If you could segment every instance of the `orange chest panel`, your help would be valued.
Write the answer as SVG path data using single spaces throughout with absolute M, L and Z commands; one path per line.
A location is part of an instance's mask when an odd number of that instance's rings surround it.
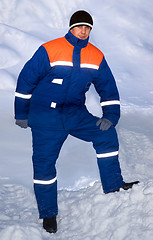
M 61 38 L 57 39 L 51 41 L 44 44 L 43 45 L 45 48 L 49 57 L 50 63 L 52 64 L 56 62 L 68 62 L 69 64 L 73 64 L 73 59 L 72 61 L 73 55 L 74 46 L 69 43 L 64 37 Z M 103 54 L 100 50 L 90 43 L 88 43 L 86 47 L 81 49 L 80 64 L 96 65 L 98 68 L 104 56 Z

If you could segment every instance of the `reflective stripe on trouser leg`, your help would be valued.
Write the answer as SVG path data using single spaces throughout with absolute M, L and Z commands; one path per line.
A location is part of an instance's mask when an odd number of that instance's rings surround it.
M 39 184 L 45 184 L 43 185 L 53 184 L 57 179 L 57 177 L 54 178 L 50 180 L 47 180 L 43 181 L 45 180 L 40 180 L 34 179 L 34 183 Z

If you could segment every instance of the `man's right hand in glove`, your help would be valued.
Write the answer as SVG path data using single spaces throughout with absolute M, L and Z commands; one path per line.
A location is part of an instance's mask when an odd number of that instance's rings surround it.
M 28 127 L 28 120 L 19 120 L 17 119 L 15 123 L 16 125 L 20 126 L 20 127 L 25 129 L 26 128 Z

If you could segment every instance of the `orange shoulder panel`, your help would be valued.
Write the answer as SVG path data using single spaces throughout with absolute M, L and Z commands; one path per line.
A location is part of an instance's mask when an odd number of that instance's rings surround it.
M 81 51 L 81 64 L 87 63 L 85 64 L 91 64 L 99 66 L 103 59 L 104 55 L 99 49 L 92 44 L 90 43 L 88 43 L 87 47 L 83 48 Z
M 62 38 L 55 39 L 46 43 L 45 43 L 41 46 L 44 46 L 47 52 L 51 63 L 58 61 L 65 61 L 72 62 L 73 49 L 74 47 L 70 44 L 69 43 L 65 38 L 66 37 L 62 37 Z
M 48 42 L 43 44 L 42 46 L 44 46 L 48 54 L 50 62 L 52 63 L 58 61 L 65 61 L 72 62 L 73 51 L 74 47 L 64 38 L 66 37 L 62 37 Z M 102 60 L 104 55 L 103 54 L 99 49 L 90 43 L 88 43 L 87 47 L 81 49 L 81 64 L 91 64 L 99 66 Z

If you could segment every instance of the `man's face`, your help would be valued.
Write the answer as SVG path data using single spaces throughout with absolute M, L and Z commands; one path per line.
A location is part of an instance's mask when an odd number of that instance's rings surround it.
M 72 33 L 78 38 L 83 40 L 87 39 L 90 33 L 91 29 L 89 26 L 81 25 L 82 26 L 77 26 L 71 29 Z

